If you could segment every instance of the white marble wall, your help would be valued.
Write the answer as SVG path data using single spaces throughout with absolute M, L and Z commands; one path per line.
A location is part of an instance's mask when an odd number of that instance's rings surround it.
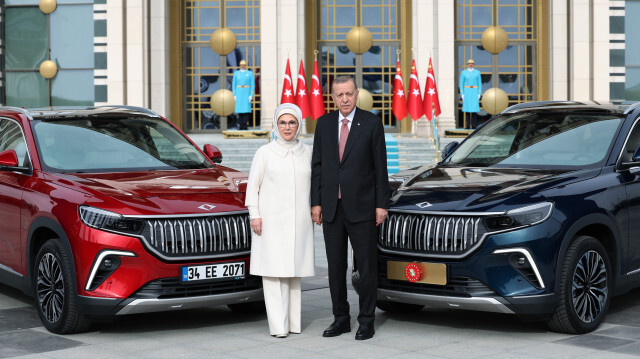
M 168 0 L 155 0 L 151 2 L 140 0 L 109 0 L 107 4 L 107 95 L 109 104 L 120 104 L 150 108 L 162 115 L 169 116 L 169 50 L 168 37 L 169 29 Z
M 284 79 L 287 57 L 289 61 L 294 89 L 297 84 L 297 77 L 300 61 L 305 53 L 305 17 L 304 2 L 293 0 L 263 0 L 261 4 L 261 89 L 265 89 L 261 94 L 261 129 L 272 130 L 273 114 L 280 101 Z M 314 65 L 305 63 L 305 70 Z M 306 132 L 306 126 L 303 122 L 302 130 Z

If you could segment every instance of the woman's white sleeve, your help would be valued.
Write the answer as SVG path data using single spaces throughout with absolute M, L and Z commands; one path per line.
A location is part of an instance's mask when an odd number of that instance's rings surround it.
M 261 218 L 259 206 L 259 197 L 265 170 L 263 152 L 259 149 L 254 156 L 249 174 L 246 192 L 245 206 L 248 207 L 250 219 Z

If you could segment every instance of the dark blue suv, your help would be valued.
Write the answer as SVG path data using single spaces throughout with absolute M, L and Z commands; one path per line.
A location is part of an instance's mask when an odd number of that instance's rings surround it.
M 462 142 L 449 144 L 443 152 L 444 161 L 399 173 L 392 178 L 392 199 L 388 218 L 380 227 L 378 241 L 378 308 L 387 311 L 412 311 L 426 307 L 452 308 L 515 314 L 522 317 L 546 320 L 552 330 L 569 333 L 591 332 L 603 321 L 612 297 L 640 285 L 640 104 L 622 105 L 571 102 L 540 102 L 513 106 L 491 119 Z M 353 277 L 354 287 L 358 286 L 357 270 Z

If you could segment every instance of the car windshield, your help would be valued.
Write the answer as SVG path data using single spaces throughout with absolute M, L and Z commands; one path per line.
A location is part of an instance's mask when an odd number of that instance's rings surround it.
M 579 166 L 584 167 L 597 164 L 606 158 L 622 120 L 619 116 L 569 113 L 521 113 L 500 116 L 489 122 L 466 140 L 457 148 L 448 161 L 449 165 L 465 166 L 546 167 L 552 166 L 558 168 Z
M 211 163 L 180 133 L 162 119 L 138 118 L 104 119 L 85 118 L 44 121 L 34 121 L 32 126 L 43 167 L 52 172 L 121 172 L 182 169 L 196 169 L 213 167 Z

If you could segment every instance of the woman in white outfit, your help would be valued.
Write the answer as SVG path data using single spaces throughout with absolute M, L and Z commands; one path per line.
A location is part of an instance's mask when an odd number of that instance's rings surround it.
M 262 276 L 265 300 L 270 334 L 283 339 L 290 333 L 301 333 L 301 277 L 314 276 L 314 247 L 310 203 L 311 147 L 303 143 L 298 139 L 302 117 L 301 110 L 294 104 L 282 104 L 275 111 L 273 124 L 275 140 L 257 150 L 253 159 L 249 175 L 245 204 L 249 210 L 253 234 L 251 252 L 250 273 Z

